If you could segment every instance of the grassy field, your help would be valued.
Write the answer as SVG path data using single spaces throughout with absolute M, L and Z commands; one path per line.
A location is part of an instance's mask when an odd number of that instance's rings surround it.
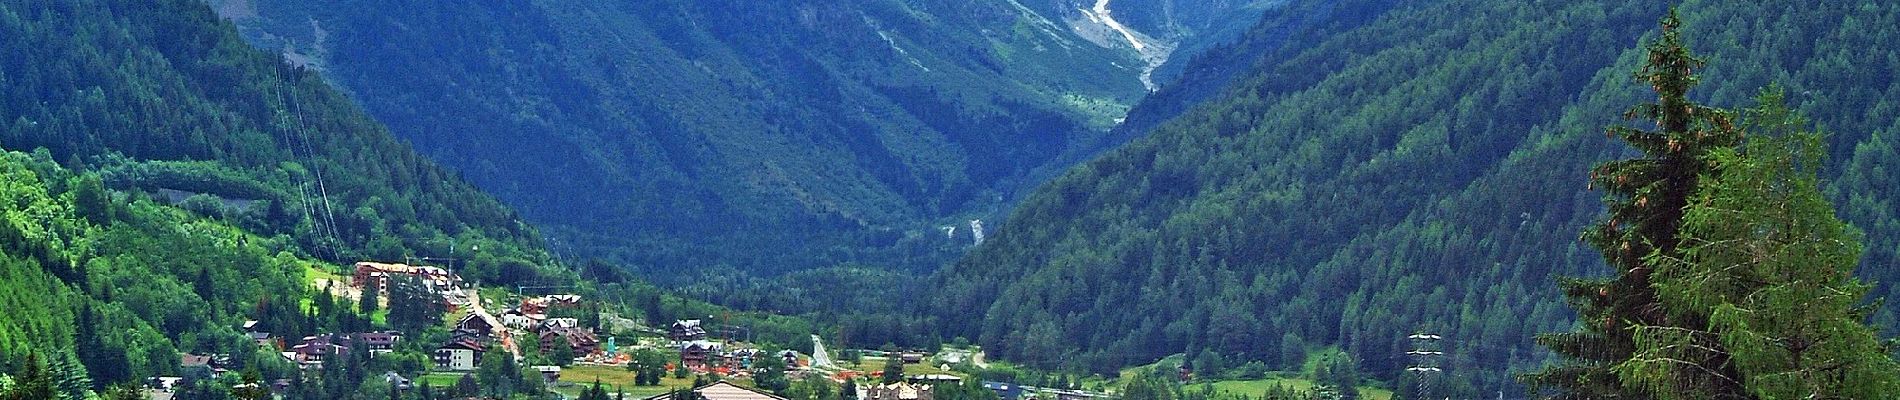
M 425 383 L 436 388 L 442 388 L 451 387 L 459 380 L 463 373 L 442 372 L 432 372 L 415 378 L 414 383 L 420 385 Z
M 690 387 L 693 381 L 691 377 L 680 379 L 673 378 L 670 374 L 664 377 L 659 386 L 632 386 L 635 374 L 621 367 L 594 365 L 575 365 L 562 369 L 560 384 L 555 385 L 554 390 L 572 397 L 578 397 L 580 391 L 590 387 L 597 378 L 610 392 L 614 392 L 613 385 L 617 385 L 631 398 L 642 398 L 667 392 L 674 389 Z
M 1322 359 L 1342 353 L 1335 347 L 1324 347 L 1310 350 L 1301 372 L 1283 371 L 1269 373 L 1267 378 L 1248 380 L 1225 380 L 1209 382 L 1198 381 L 1188 384 L 1189 389 L 1197 390 L 1204 385 L 1210 385 L 1217 391 L 1225 393 L 1258 396 L 1276 385 L 1302 391 L 1311 390 L 1316 384 L 1311 380 L 1299 378 L 1296 376 L 1311 376 Z M 1121 371 L 1117 382 L 1108 382 L 1113 386 L 1119 387 L 1144 369 L 1166 365 L 1170 368 L 1184 362 L 1184 355 L 1176 354 L 1149 365 L 1126 368 Z M 1391 390 L 1368 386 L 1359 386 L 1360 393 L 1367 399 L 1382 400 L 1390 400 L 1394 395 Z
M 1302 391 L 1311 390 L 1315 385 L 1313 381 L 1297 378 L 1266 378 L 1266 379 L 1235 381 L 1219 381 L 1210 383 L 1217 392 L 1254 396 L 1258 396 L 1277 385 Z M 1393 396 L 1393 391 L 1365 386 L 1359 388 L 1362 398 L 1376 400 L 1390 400 Z M 1197 387 L 1201 384 L 1194 384 L 1193 387 Z
M 887 358 L 866 356 L 856 364 L 846 363 L 839 363 L 839 367 L 860 371 L 867 373 L 882 371 L 887 361 Z M 939 374 L 962 375 L 962 374 L 944 370 L 931 365 L 927 363 L 909 364 L 904 365 L 904 374 L 908 376 L 932 374 Z

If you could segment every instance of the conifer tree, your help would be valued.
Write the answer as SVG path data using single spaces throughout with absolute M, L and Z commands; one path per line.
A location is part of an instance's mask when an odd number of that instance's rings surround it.
M 882 383 L 887 384 L 891 384 L 904 380 L 903 363 L 900 355 L 894 353 L 889 354 L 882 372 Z
M 0 394 L 0 400 L 35 400 L 52 399 L 56 395 L 55 380 L 48 372 L 46 367 L 39 359 L 37 355 L 29 354 L 21 365 L 20 371 L 12 377 L 14 383 Z
M 1758 99 L 1760 105 L 1745 115 L 1750 138 L 1744 149 L 1719 149 L 1710 153 L 1719 172 L 1707 180 L 1684 213 L 1681 257 L 1652 256 L 1656 269 L 1652 283 L 1672 320 L 1708 320 L 1706 328 L 1657 326 L 1636 328 L 1636 356 L 1615 368 L 1626 382 L 1643 387 L 1666 399 L 1749 398 L 1881 398 L 1900 393 L 1900 368 L 1879 342 L 1875 330 L 1864 323 L 1866 310 L 1856 309 L 1870 288 L 1852 275 L 1862 251 L 1857 231 L 1835 217 L 1834 208 L 1822 193 L 1815 174 L 1823 155 L 1820 134 L 1804 131 L 1807 121 L 1784 105 L 1780 88 L 1769 88 Z M 1678 384 L 1684 380 L 1734 382 L 1745 387 L 1744 393 L 1713 393 Z M 1717 353 L 1728 365 L 1710 365 L 1698 358 Z
M 370 315 L 380 309 L 380 289 L 374 285 L 365 284 L 359 294 L 357 311 L 366 316 Z
M 1654 257 L 1679 257 L 1678 233 L 1687 199 L 1697 190 L 1699 177 L 1712 171 L 1705 154 L 1714 149 L 1734 148 L 1741 139 L 1728 112 L 1691 102 L 1685 95 L 1699 81 L 1693 72 L 1704 63 L 1689 52 L 1679 37 L 1680 22 L 1673 9 L 1661 22 L 1661 36 L 1647 45 L 1648 58 L 1634 78 L 1655 90 L 1659 101 L 1636 106 L 1624 114 L 1625 119 L 1653 121 L 1653 127 L 1612 126 L 1606 134 L 1621 139 L 1642 153 L 1640 157 L 1601 163 L 1591 171 L 1591 186 L 1606 191 L 1607 216 L 1584 232 L 1583 240 L 1599 250 L 1616 275 L 1606 279 L 1565 278 L 1559 283 L 1565 295 L 1578 312 L 1582 327 L 1579 331 L 1539 335 L 1538 342 L 1564 357 L 1566 361 L 1522 378 L 1535 390 L 1554 390 L 1551 399 L 1646 399 L 1652 397 L 1639 387 L 1625 384 L 1611 367 L 1631 358 L 1635 350 L 1632 326 L 1702 326 L 1706 321 L 1674 321 L 1664 313 L 1651 282 Z M 1707 393 L 1731 394 L 1740 392 L 1735 382 L 1676 382 L 1681 385 L 1704 388 Z M 1699 365 L 1724 365 L 1719 354 L 1702 354 Z

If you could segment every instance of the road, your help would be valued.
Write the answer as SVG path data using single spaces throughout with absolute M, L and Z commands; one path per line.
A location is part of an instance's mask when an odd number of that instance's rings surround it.
M 500 324 L 498 319 L 486 311 L 479 296 L 479 288 L 467 290 L 471 312 L 477 315 L 490 323 L 495 328 L 493 333 L 499 340 L 499 341 L 517 360 L 521 360 L 521 352 L 512 339 L 512 332 L 508 329 Z

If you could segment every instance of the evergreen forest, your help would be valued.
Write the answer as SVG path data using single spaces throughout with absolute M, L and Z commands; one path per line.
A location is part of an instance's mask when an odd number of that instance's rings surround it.
M 0 0 L 0 399 L 293 399 L 719 399 L 698 390 L 721 384 L 797 400 L 883 398 L 883 390 L 929 390 L 937 400 L 1012 400 L 1025 389 L 1047 396 L 1177 400 L 1513 398 L 1562 399 L 1884 399 L 1900 394 L 1900 285 L 1900 102 L 1900 6 L 1877 2 L 1349 0 L 975 0 L 528 2 L 499 3 L 233 0 Z M 452 290 L 397 276 L 368 291 L 350 269 L 358 261 L 440 265 L 466 284 Z M 397 332 L 401 343 L 307 363 L 290 346 Z M 449 367 L 455 345 L 487 346 L 471 367 Z

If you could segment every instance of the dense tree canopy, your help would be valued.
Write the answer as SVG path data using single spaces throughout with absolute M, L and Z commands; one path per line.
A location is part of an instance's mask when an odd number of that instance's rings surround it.
M 1592 164 L 1636 156 L 1629 147 L 1603 139 L 1602 129 L 1649 91 L 1627 79 L 1647 60 L 1641 44 L 1660 37 L 1654 21 L 1666 11 L 1662 3 L 1477 1 L 1446 0 L 1398 4 L 1366 21 L 1323 36 L 1314 44 L 1264 53 L 1217 95 L 1150 131 L 1148 136 L 1074 169 L 1030 195 L 982 246 L 938 277 L 939 294 L 924 306 L 946 336 L 973 336 L 995 356 L 1041 366 L 1097 369 L 1102 372 L 1210 348 L 1227 366 L 1250 360 L 1282 365 L 1283 342 L 1295 337 L 1306 346 L 1337 345 L 1360 360 L 1365 376 L 1393 382 L 1408 364 L 1406 335 L 1423 331 L 1445 335 L 1443 395 L 1467 396 L 1520 391 L 1509 372 L 1535 369 L 1549 360 L 1529 339 L 1536 333 L 1571 330 L 1577 317 L 1565 306 L 1553 276 L 1604 277 L 1629 265 L 1612 265 L 1573 235 L 1600 221 L 1599 195 L 1586 189 Z M 1862 265 L 1896 264 L 1893 165 L 1900 114 L 1885 112 L 1900 91 L 1892 72 L 1900 35 L 1882 27 L 1900 24 L 1900 8 L 1877 3 L 1823 4 L 1778 1 L 1747 3 L 1690 1 L 1680 5 L 1682 44 L 1711 62 L 1685 100 L 1718 108 L 1742 104 L 1772 80 L 1789 86 L 1790 103 L 1828 128 L 1829 157 L 1816 168 L 1825 197 L 1840 205 L 1839 217 L 1867 232 Z M 1893 295 L 1894 269 L 1862 268 L 1873 298 Z M 1878 327 L 1895 326 L 1891 310 L 1870 310 Z M 1676 186 L 1680 197 L 1694 192 L 1694 186 Z
M 363 332 L 375 326 L 354 304 L 376 304 L 377 299 L 340 299 L 318 293 L 304 278 L 310 271 L 365 258 L 398 261 L 410 256 L 454 256 L 462 261 L 449 264 L 490 283 L 504 277 L 478 272 L 513 263 L 531 266 L 514 280 L 563 279 L 572 276 L 552 267 L 535 234 L 494 200 L 412 152 L 314 74 L 247 46 L 201 2 L 103 0 L 70 2 L 0 1 L 0 87 L 0 224 L 0 301 L 14 312 L 0 313 L 0 375 L 49 376 L 61 398 L 80 398 L 155 376 L 188 376 L 181 394 L 223 393 L 237 378 L 202 379 L 179 365 L 179 354 L 229 354 L 234 369 L 255 372 L 260 379 L 304 379 L 298 398 L 334 398 L 361 390 L 369 369 L 390 370 L 395 366 L 345 366 L 301 377 L 275 350 L 263 349 L 239 330 L 245 320 L 256 320 L 258 329 L 291 339 L 324 332 Z M 394 359 L 416 359 L 413 349 Z

